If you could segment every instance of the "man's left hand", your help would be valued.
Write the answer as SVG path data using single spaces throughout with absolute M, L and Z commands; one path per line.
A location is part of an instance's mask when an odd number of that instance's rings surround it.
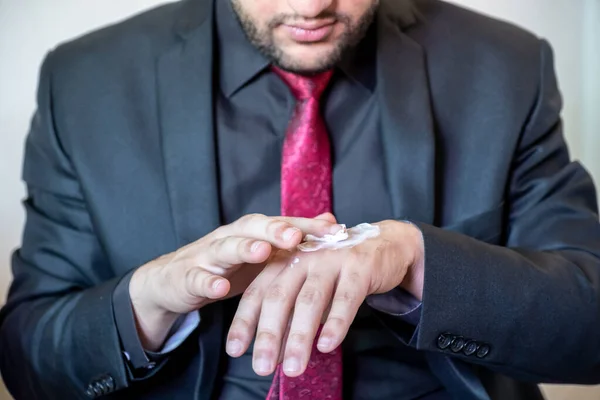
M 246 351 L 256 333 L 253 355 L 253 368 L 258 375 L 266 376 L 273 373 L 279 360 L 284 359 L 283 370 L 286 375 L 292 377 L 299 376 L 305 371 L 319 326 L 324 322 L 317 346 L 320 352 L 329 353 L 341 344 L 362 303 L 368 295 L 386 293 L 398 287 L 402 287 L 420 300 L 422 295 L 423 279 L 423 244 L 421 232 L 412 224 L 394 221 L 385 221 L 377 224 L 380 234 L 352 247 L 336 249 L 322 249 L 315 252 L 279 251 L 243 294 L 229 332 L 227 342 L 227 353 L 233 357 L 239 357 Z

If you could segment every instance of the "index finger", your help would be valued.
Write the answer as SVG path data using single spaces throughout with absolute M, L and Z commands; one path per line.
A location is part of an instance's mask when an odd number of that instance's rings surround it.
M 215 231 L 217 238 L 228 236 L 244 237 L 267 242 L 280 249 L 291 249 L 298 245 L 306 234 L 321 236 L 338 233 L 343 227 L 335 223 L 330 219 L 322 219 L 291 217 L 270 217 L 260 214 L 251 214 L 243 217 L 231 224 L 222 227 Z

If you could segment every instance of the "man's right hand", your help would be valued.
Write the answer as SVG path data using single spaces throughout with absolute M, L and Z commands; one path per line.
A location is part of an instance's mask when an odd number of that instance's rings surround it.
M 292 249 L 298 245 L 306 234 L 320 236 L 337 233 L 341 229 L 332 214 L 324 214 L 314 219 L 285 217 L 269 217 L 257 214 L 251 214 L 243 217 L 231 224 L 220 227 L 206 236 L 173 252 L 160 257 L 139 268 L 132 276 L 129 289 L 138 331 L 142 344 L 146 350 L 155 351 L 161 347 L 172 326 L 179 316 L 198 309 L 212 302 L 241 294 L 264 267 L 265 263 L 276 249 Z

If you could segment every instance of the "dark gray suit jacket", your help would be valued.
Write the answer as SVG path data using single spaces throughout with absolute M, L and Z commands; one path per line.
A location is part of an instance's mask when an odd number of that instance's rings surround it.
M 392 316 L 381 316 L 398 334 L 398 339 L 427 353 L 433 371 L 457 399 L 484 398 L 463 378 L 470 373 L 479 375 L 493 399 L 530 399 L 539 396 L 535 382 L 599 383 L 600 377 L 600 233 L 593 182 L 580 164 L 570 162 L 559 118 L 561 103 L 548 44 L 517 28 L 436 0 L 384 0 L 378 27 L 378 90 L 387 181 L 395 218 L 413 220 L 423 230 L 426 254 L 425 289 L 421 320 L 414 333 Z M 133 380 L 123 357 L 113 316 L 112 293 L 119 281 L 137 266 L 205 235 L 220 224 L 213 129 L 213 40 L 212 1 L 186 0 L 161 7 L 58 47 L 47 56 L 41 71 L 37 109 L 26 145 L 24 176 L 30 194 L 25 202 L 27 218 L 22 247 L 13 254 L 14 283 L 0 318 L 0 363 L 7 386 L 17 399 L 84 398 L 89 387 L 99 387 L 112 398 L 188 398 L 209 399 L 214 388 L 224 326 L 219 303 L 202 310 L 202 326 L 155 372 Z

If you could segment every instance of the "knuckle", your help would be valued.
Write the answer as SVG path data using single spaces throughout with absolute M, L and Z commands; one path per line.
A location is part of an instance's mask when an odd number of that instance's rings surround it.
M 349 261 L 353 263 L 360 263 L 363 258 L 364 258 L 363 253 L 358 247 L 352 247 L 348 253 L 347 258 L 348 256 Z
M 199 240 L 198 242 L 214 237 L 220 237 L 224 236 L 227 230 L 230 226 L 231 225 L 222 225 L 217 228 L 210 234 L 200 239 Z
M 288 343 L 289 343 L 293 346 L 301 346 L 306 344 L 310 341 L 313 341 L 309 337 L 307 333 L 298 331 L 290 332 L 290 333 L 288 337 Z
M 195 262 L 195 259 L 199 252 L 198 250 L 202 246 L 197 246 L 192 243 L 185 246 L 175 251 L 169 259 L 161 259 L 167 262 L 166 266 L 167 265 L 177 264 L 178 265 L 188 265 Z
M 333 300 L 334 303 L 337 303 L 345 307 L 355 306 L 358 300 L 358 296 L 353 291 L 347 290 L 345 290 L 340 293 L 336 293 L 336 294 Z
M 355 270 L 352 270 L 347 272 L 349 282 L 358 283 L 362 281 L 362 276 L 359 272 Z
M 277 238 L 282 238 L 285 230 L 289 227 L 289 224 L 285 222 L 279 221 L 271 221 L 268 225 L 267 231 L 272 237 Z
M 255 285 L 250 285 L 245 291 L 242 296 L 240 300 L 240 303 L 252 303 L 258 301 L 261 297 L 261 292 L 259 288 Z
M 273 343 L 277 341 L 277 336 L 276 334 L 272 332 L 267 330 L 262 329 L 257 332 L 256 341 L 256 343 L 265 345 L 266 344 Z
M 209 255 L 205 252 L 197 254 L 196 254 L 192 257 L 190 257 L 190 262 L 188 265 L 193 268 L 205 266 L 207 263 Z M 216 255 L 212 258 L 216 258 Z
M 236 247 L 238 254 L 241 254 L 250 253 L 250 248 L 253 241 L 250 239 L 243 239 L 245 240 L 241 240 L 238 242 Z
M 306 281 L 306 283 L 311 285 L 318 286 L 323 284 L 324 280 L 324 278 L 322 274 L 316 271 L 312 270 L 307 274 Z
M 200 295 L 197 289 L 197 282 L 199 275 L 199 270 L 195 268 L 191 268 L 186 271 L 184 275 L 185 283 L 185 289 L 188 295 L 196 296 Z
M 279 284 L 275 284 L 275 285 L 270 286 L 266 293 L 265 298 L 266 301 L 279 302 L 286 300 L 288 296 L 283 286 Z
M 297 299 L 297 303 L 304 305 L 313 306 L 318 304 L 322 302 L 324 298 L 323 292 L 316 287 L 311 285 L 304 288 L 300 293 Z
M 332 316 L 330 315 L 326 323 L 327 323 L 327 327 L 329 332 L 333 332 L 337 334 L 338 332 L 342 331 L 345 327 L 349 325 L 347 319 L 340 316 Z
M 231 324 L 231 325 L 230 335 L 237 337 L 246 336 L 242 333 L 251 329 L 251 325 L 249 321 L 242 317 L 238 316 L 236 316 L 233 320 Z
M 185 278 L 186 282 L 194 282 L 198 274 L 198 270 L 195 268 L 189 268 L 185 273 Z
M 210 244 L 210 248 L 214 256 L 217 257 L 222 253 L 225 247 L 227 240 L 227 238 L 220 238 L 222 239 L 217 239 L 211 242 Z
M 242 229 L 246 229 L 252 225 L 260 220 L 265 218 L 265 215 L 257 213 L 252 213 L 244 216 L 239 219 L 238 221 L 242 228 Z

